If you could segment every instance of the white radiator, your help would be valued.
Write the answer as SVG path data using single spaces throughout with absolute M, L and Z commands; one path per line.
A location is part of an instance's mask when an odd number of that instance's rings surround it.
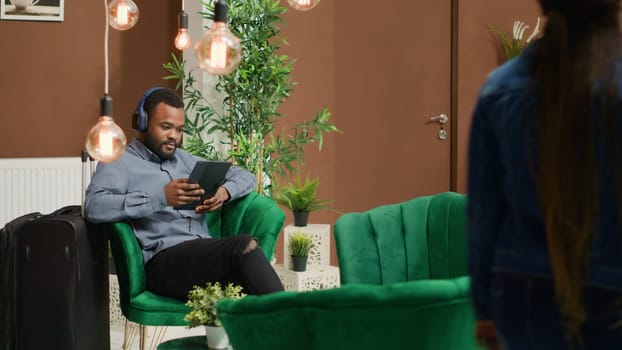
M 37 211 L 46 214 L 66 205 L 80 205 L 82 201 L 82 165 L 80 157 L 53 157 L 49 158 L 0 158 L 0 228 L 10 221 L 24 214 Z M 86 170 L 86 183 L 90 178 L 90 164 Z

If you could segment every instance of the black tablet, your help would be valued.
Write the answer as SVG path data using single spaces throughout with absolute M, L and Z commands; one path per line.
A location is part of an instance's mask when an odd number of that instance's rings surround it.
M 202 203 L 206 199 L 214 195 L 218 189 L 225 181 L 225 177 L 232 163 L 221 161 L 198 161 L 194 167 L 189 177 L 188 183 L 198 183 L 205 192 L 202 196 L 200 200 L 187 204 L 173 207 L 174 209 L 181 210 L 194 210 L 196 206 Z

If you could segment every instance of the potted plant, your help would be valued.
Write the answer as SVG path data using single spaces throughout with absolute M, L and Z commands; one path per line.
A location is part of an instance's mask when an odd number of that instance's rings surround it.
M 524 39 L 525 31 L 530 27 L 521 21 L 514 21 L 513 30 L 511 35 L 500 29 L 494 26 L 489 27 L 490 32 L 494 34 L 498 47 L 498 62 L 501 64 L 521 54 L 524 49 L 533 41 L 540 37 L 541 33 L 540 28 L 540 17 L 538 17 L 535 28 L 534 29 L 527 39 Z
M 288 246 L 291 258 L 292 264 L 292 270 L 295 271 L 302 272 L 306 270 L 306 266 L 309 253 L 310 250 L 313 246 L 312 238 L 309 234 L 299 231 L 292 234 L 289 238 Z
M 229 347 L 228 337 L 216 313 L 216 304 L 221 300 L 225 298 L 236 300 L 241 298 L 247 295 L 242 292 L 242 287 L 231 283 L 227 284 L 223 289 L 219 282 L 207 283 L 204 287 L 196 286 L 189 292 L 186 304 L 192 310 L 183 318 L 188 324 L 187 328 L 191 328 L 203 325 L 206 330 L 207 344 L 210 349 L 221 349 Z
M 295 181 L 292 183 L 281 186 L 276 186 L 275 192 L 273 197 L 276 202 L 285 206 L 292 211 L 294 218 L 294 226 L 301 227 L 307 226 L 309 212 L 321 209 L 333 209 L 328 206 L 330 201 L 318 198 L 316 192 L 319 182 L 319 178 L 309 179 L 308 177 L 303 183 L 298 176 Z

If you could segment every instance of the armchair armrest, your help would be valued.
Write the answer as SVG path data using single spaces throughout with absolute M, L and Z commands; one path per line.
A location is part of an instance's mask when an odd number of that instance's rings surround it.
M 222 237 L 236 235 L 240 233 L 246 233 L 251 235 L 256 238 L 261 248 L 269 261 L 272 257 L 278 236 L 285 222 L 285 214 L 272 199 L 259 195 L 255 192 L 251 192 L 246 196 L 225 204 L 221 210 L 207 215 L 207 221 L 210 234 L 214 237 Z
M 106 232 L 110 241 L 110 246 L 117 270 L 117 276 L 119 280 L 119 284 L 122 304 L 121 306 L 124 311 L 128 309 L 127 301 L 143 292 L 146 288 L 146 281 L 143 263 L 142 251 L 131 227 L 127 222 L 113 222 L 115 223 L 104 224 Z

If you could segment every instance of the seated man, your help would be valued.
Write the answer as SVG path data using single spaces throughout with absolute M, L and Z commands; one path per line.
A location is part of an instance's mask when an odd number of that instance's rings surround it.
M 229 169 L 224 182 L 213 196 L 207 199 L 194 210 L 177 210 L 172 207 L 197 201 L 204 192 L 197 184 L 189 184 L 187 179 L 196 162 L 201 159 L 179 149 L 182 141 L 182 133 L 185 121 L 183 101 L 173 90 L 165 88 L 149 89 L 141 99 L 133 116 L 133 125 L 140 132 L 139 137 L 131 142 L 123 156 L 118 160 L 108 164 L 100 163 L 86 191 L 85 215 L 87 220 L 98 223 L 126 220 L 130 223 L 141 246 L 145 265 L 147 289 L 161 295 L 173 297 L 185 302 L 189 290 L 195 285 L 203 285 L 207 282 L 235 283 L 242 285 L 247 294 L 263 294 L 284 290 L 279 279 L 252 236 L 245 234 L 221 238 L 210 238 L 205 219 L 205 213 L 219 209 L 225 202 L 244 196 L 253 190 L 256 184 L 254 176 L 244 169 L 233 166 Z

